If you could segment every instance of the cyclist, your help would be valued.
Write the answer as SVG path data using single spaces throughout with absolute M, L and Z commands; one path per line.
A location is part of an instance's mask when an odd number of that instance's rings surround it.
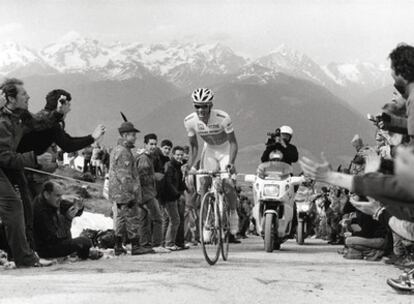
M 197 134 L 204 140 L 204 146 L 201 155 L 200 169 L 212 171 L 223 170 L 229 170 L 231 174 L 235 173 L 235 161 L 238 150 L 238 146 L 231 119 L 229 115 L 225 112 L 217 109 L 212 109 L 213 105 L 212 101 L 214 97 L 213 93 L 210 89 L 204 88 L 198 88 L 192 94 L 192 98 L 195 111 L 184 119 L 184 123 L 189 139 L 191 150 L 191 156 L 187 167 L 194 171 L 193 166 L 198 155 L 199 149 Z M 237 233 L 239 228 L 237 210 L 236 212 L 238 198 L 234 184 L 230 179 L 224 179 L 223 186 L 226 199 L 229 205 L 230 213 L 230 232 L 233 236 Z M 211 178 L 203 176 L 200 180 L 200 195 L 203 197 L 211 183 Z

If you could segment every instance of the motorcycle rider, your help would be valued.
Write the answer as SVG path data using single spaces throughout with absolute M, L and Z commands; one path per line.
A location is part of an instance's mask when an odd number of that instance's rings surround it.
M 270 153 L 276 149 L 280 151 L 284 155 L 281 161 L 286 163 L 290 165 L 298 161 L 298 152 L 297 147 L 290 143 L 293 135 L 293 129 L 289 126 L 283 125 L 280 129 L 276 129 L 275 133 L 270 135 L 271 137 L 266 144 L 266 148 L 262 155 L 261 160 L 263 162 L 268 162 Z

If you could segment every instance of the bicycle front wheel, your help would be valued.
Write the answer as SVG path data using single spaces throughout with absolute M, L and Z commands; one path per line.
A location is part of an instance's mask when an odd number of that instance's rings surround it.
M 222 240 L 221 251 L 223 260 L 226 261 L 228 258 L 229 246 L 230 230 L 229 209 L 224 197 L 222 199 L 222 203 L 220 204 L 221 224 L 221 242 Z
M 213 193 L 206 193 L 201 203 L 200 216 L 200 237 L 203 253 L 206 260 L 208 264 L 213 265 L 218 261 L 219 257 L 221 244 L 220 221 L 220 217 L 216 202 L 215 201 L 215 197 Z

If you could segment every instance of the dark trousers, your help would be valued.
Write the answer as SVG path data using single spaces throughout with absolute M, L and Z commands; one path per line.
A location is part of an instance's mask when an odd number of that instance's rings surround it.
M 85 173 L 89 171 L 91 171 L 91 160 L 89 159 L 84 159 L 84 162 L 83 173 Z
M 180 217 L 179 215 L 177 201 L 170 202 L 165 202 L 162 207 L 163 226 L 163 230 L 164 246 L 174 246 L 175 244 L 178 229 L 180 225 Z
M 147 247 L 157 247 L 162 245 L 162 221 L 160 209 L 158 201 L 156 198 L 154 198 L 147 201 L 143 204 L 138 206 L 139 227 L 139 231 L 140 245 Z
M 38 252 L 40 257 L 45 258 L 55 258 L 64 257 L 74 253 L 76 253 L 80 259 L 87 259 L 89 256 L 89 251 L 92 246 L 92 243 L 90 239 L 86 237 L 78 237 L 78 238 L 63 240 L 60 242 L 43 248 L 39 248 Z
M 2 168 L 0 171 L 0 218 L 1 218 L 5 228 L 5 233 L 10 252 L 15 262 L 16 266 L 31 266 L 38 260 L 30 246 L 26 234 L 26 227 L 25 222 L 28 223 L 29 234 L 32 235 L 32 218 L 33 220 L 30 198 L 28 195 L 28 190 L 26 180 L 22 171 L 13 171 L 13 175 L 11 179 L 14 184 L 18 184 L 20 195 L 20 197 L 13 187 L 8 175 L 6 175 Z M 25 220 L 25 215 L 27 219 Z
M 185 222 L 185 199 L 182 198 L 184 197 L 180 197 L 177 201 L 178 212 L 180 220 L 180 223 L 178 227 L 177 234 L 175 241 L 176 245 L 180 247 L 184 247 L 185 243 L 185 230 L 184 226 Z

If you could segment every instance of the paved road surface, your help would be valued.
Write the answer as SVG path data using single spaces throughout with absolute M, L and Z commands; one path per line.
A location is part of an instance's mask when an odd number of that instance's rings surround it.
M 414 296 L 399 295 L 385 284 L 386 277 L 396 277 L 400 272 L 393 267 L 376 262 L 356 261 L 345 260 L 336 253 L 337 247 L 329 246 L 318 240 L 307 240 L 308 245 L 298 246 L 292 240 L 282 245 L 282 250 L 274 253 L 264 253 L 261 239 L 256 237 L 247 239 L 242 245 L 232 245 L 228 262 L 221 261 L 213 267 L 207 265 L 202 256 L 200 248 L 167 254 L 159 254 L 133 257 L 127 256 L 105 260 L 56 265 L 48 268 L 0 271 L 0 303 L 75 304 L 88 303 L 110 304 L 119 303 L 189 303 L 193 304 L 208 303 L 247 303 L 251 304 L 264 303 L 356 303 L 360 304 L 373 303 L 414 303 Z

